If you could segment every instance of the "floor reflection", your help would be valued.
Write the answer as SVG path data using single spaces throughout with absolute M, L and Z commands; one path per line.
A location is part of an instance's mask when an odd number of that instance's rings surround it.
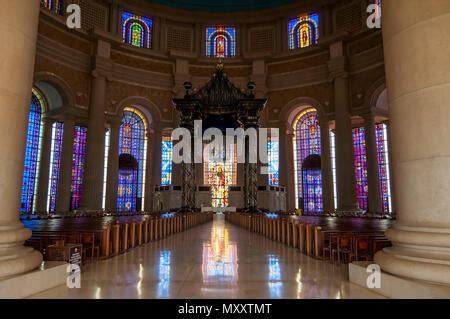
M 279 258 L 278 258 L 274 255 L 269 255 L 268 258 L 269 273 L 268 274 L 268 282 L 270 297 L 273 298 L 281 298 L 281 293 L 283 284 L 281 280 L 281 272 Z
M 160 252 L 159 260 L 158 275 L 159 281 L 157 291 L 158 296 L 161 298 L 170 298 L 170 293 L 169 289 L 170 285 L 171 259 L 171 251 L 167 250 L 164 250 Z

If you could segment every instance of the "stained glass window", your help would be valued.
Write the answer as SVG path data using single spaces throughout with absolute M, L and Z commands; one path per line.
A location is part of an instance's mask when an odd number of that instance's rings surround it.
M 386 124 L 377 124 L 376 127 L 377 152 L 378 166 L 380 185 L 382 200 L 383 212 L 392 212 L 391 188 L 390 171 L 389 155 L 388 140 L 388 133 Z
M 75 127 L 74 136 L 73 152 L 72 163 L 72 173 L 71 192 L 71 196 L 70 209 L 75 210 L 79 208 L 82 194 L 82 190 L 84 173 L 84 167 L 86 152 L 86 140 L 87 128 L 78 126 Z
M 232 154 L 228 154 L 224 156 L 226 152 L 222 152 L 219 160 L 215 160 L 208 158 L 210 154 L 205 154 L 204 163 L 204 184 L 211 186 L 212 203 L 212 207 L 228 207 L 229 190 L 229 186 L 236 185 L 236 175 L 237 168 L 236 151 L 236 147 L 231 149 L 233 149 Z
M 137 162 L 137 167 L 119 167 L 118 194 L 117 211 L 138 211 L 142 210 L 144 204 L 145 184 L 147 141 L 147 125 L 144 116 L 137 109 L 131 108 L 126 108 L 124 112 L 120 129 L 119 146 L 119 155 L 128 154 Z
M 268 147 L 268 181 L 270 186 L 279 186 L 279 139 L 274 137 L 269 137 L 268 142 L 267 149 Z
M 104 159 L 103 181 L 102 200 L 102 209 L 105 210 L 106 208 L 106 194 L 107 182 L 108 162 L 109 155 L 110 141 L 110 131 L 108 128 L 105 133 L 105 138 Z
M 214 26 L 210 26 L 206 28 L 206 56 L 216 58 L 229 58 L 235 56 L 236 38 L 236 31 L 234 27 L 219 25 Z
M 294 156 L 294 168 L 296 208 L 302 208 L 306 212 L 319 212 L 323 211 L 322 189 L 322 183 L 320 163 L 321 146 L 320 135 L 320 129 L 317 117 L 317 112 L 313 109 L 307 109 L 300 114 L 293 123 L 294 136 L 293 140 Z
M 162 150 L 161 173 L 161 185 L 169 185 L 171 184 L 172 176 L 172 163 L 173 147 L 173 143 L 171 139 L 171 136 L 163 136 L 162 141 Z
M 24 169 L 22 182 L 21 201 L 21 206 L 20 208 L 21 212 L 32 212 L 34 209 L 34 205 L 37 193 L 38 170 L 39 168 L 41 147 L 42 135 L 42 113 L 46 103 L 43 96 L 40 91 L 33 87 L 29 113 L 28 115 L 27 138 L 24 162 Z
M 293 18 L 288 21 L 288 29 L 289 45 L 289 49 L 295 49 L 302 48 L 317 44 L 319 37 L 320 33 L 319 26 L 319 14 L 315 13 L 306 14 Z
M 59 122 L 55 122 L 52 127 L 52 136 L 51 145 L 50 162 L 49 183 L 48 187 L 47 208 L 48 212 L 54 212 L 56 207 L 56 203 L 58 188 L 62 150 L 63 134 L 63 128 L 64 124 Z
M 334 130 L 330 130 L 330 146 L 331 164 L 332 172 L 333 188 L 334 204 L 334 208 L 337 209 L 337 187 L 336 166 L 336 157 L 335 136 L 335 132 L 332 131 Z
M 139 16 L 129 12 L 124 11 L 122 14 L 122 23 L 123 41 L 134 46 L 145 48 L 151 48 L 152 46 L 153 20 L 149 18 L 143 16 Z
M 63 13 L 63 0 L 41 0 L 42 6 L 43 6 L 49 10 L 54 12 L 59 15 L 62 15 Z
M 354 163 L 356 183 L 356 190 L 357 200 L 359 204 L 359 208 L 367 211 L 368 207 L 368 188 L 367 169 L 366 150 L 365 131 L 364 127 L 353 128 L 353 139 L 354 159 Z

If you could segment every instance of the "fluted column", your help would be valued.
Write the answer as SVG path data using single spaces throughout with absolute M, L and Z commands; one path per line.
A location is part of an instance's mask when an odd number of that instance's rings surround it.
M 105 210 L 112 212 L 116 212 L 117 210 L 118 180 L 119 164 L 119 135 L 120 131 L 121 119 L 119 118 L 115 118 L 110 121 L 110 142 L 108 156 L 108 165 L 107 178 L 106 193 L 106 197 Z
M 86 155 L 84 182 L 84 193 L 81 205 L 81 209 L 88 210 L 101 210 L 102 206 L 104 161 L 103 151 L 105 146 L 105 99 L 107 80 L 111 75 L 112 62 L 109 58 L 110 52 L 110 44 L 99 40 L 97 47 L 98 52 L 95 61 L 95 68 L 92 73 L 91 90 L 87 136 Z
M 75 120 L 73 115 L 66 115 L 64 119 L 63 137 L 62 146 L 62 152 L 60 166 L 60 174 L 58 184 L 58 189 L 56 205 L 56 212 L 66 212 L 70 210 L 71 185 L 72 179 L 73 146 L 74 138 Z
M 336 140 L 336 166 L 338 207 L 338 211 L 358 210 L 358 206 L 356 198 L 356 184 L 354 166 L 352 135 L 352 130 L 350 114 L 349 84 L 348 73 L 346 69 L 346 59 L 344 55 L 343 45 L 342 41 L 334 44 L 330 48 L 330 53 L 331 59 L 328 63 L 331 77 L 334 83 L 334 102 L 335 106 Z
M 23 246 L 24 241 L 31 237 L 31 231 L 23 227 L 19 220 L 21 190 L 28 115 L 32 85 L 38 26 L 39 6 L 39 0 L 18 0 L 14 1 L 2 1 L 2 10 L 0 10 L 0 20 L 2 24 L 0 31 L 0 40 L 2 38 L 0 78 L 0 149 L 0 199 L 1 206 L 0 215 L 0 278 L 24 273 L 38 267 L 42 260 L 42 255 L 30 247 Z
M 447 32 L 450 28 L 450 2 L 446 0 L 427 1 L 417 0 L 382 1 L 383 25 L 383 37 L 392 142 L 391 149 L 393 155 L 394 189 L 396 203 L 397 223 L 385 234 L 393 242 L 393 247 L 386 248 L 375 256 L 375 260 L 383 270 L 399 276 L 450 285 L 450 128 L 449 124 L 450 112 L 450 43 Z
M 46 116 L 42 120 L 43 122 L 42 145 L 39 166 L 38 185 L 36 202 L 35 207 L 35 211 L 41 213 L 47 211 L 48 184 L 49 184 L 50 161 L 51 153 L 52 126 L 55 120 Z
M 368 208 L 369 212 L 376 213 L 382 212 L 382 206 L 380 190 L 380 183 L 378 169 L 377 149 L 376 138 L 375 125 L 374 118 L 372 114 L 368 114 L 364 116 L 366 148 L 367 171 L 368 187 Z
M 329 122 L 324 117 L 319 119 L 320 124 L 321 136 L 321 162 L 322 184 L 323 208 L 323 212 L 329 212 L 334 211 L 334 205 L 333 186 L 331 164 L 330 147 L 330 143 Z

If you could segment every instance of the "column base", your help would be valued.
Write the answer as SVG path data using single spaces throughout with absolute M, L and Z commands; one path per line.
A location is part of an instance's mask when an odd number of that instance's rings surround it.
M 394 225 L 394 227 L 386 231 L 386 237 L 392 241 L 393 246 L 384 249 L 375 255 L 375 262 L 380 265 L 383 271 L 399 276 L 428 282 L 436 284 L 450 285 L 450 230 L 439 228 L 423 228 Z

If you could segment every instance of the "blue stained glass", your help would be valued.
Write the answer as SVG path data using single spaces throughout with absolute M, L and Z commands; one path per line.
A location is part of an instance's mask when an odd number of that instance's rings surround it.
M 216 58 L 227 58 L 234 57 L 236 53 L 236 31 L 235 27 L 226 26 L 220 25 L 215 26 L 210 26 L 206 28 L 206 56 Z
M 59 15 L 62 15 L 63 13 L 63 0 L 42 0 L 41 2 L 43 6 L 49 10 L 54 12 Z
M 169 185 L 171 184 L 172 176 L 172 165 L 173 147 L 173 143 L 170 136 L 165 136 L 162 140 L 162 148 L 161 171 L 161 185 Z
M 279 140 L 277 139 L 269 138 L 268 143 L 268 166 L 269 172 L 268 177 L 269 185 L 272 186 L 279 186 Z
M 353 129 L 353 138 L 354 160 L 354 164 L 356 183 L 356 188 L 357 200 L 359 204 L 359 208 L 367 211 L 368 207 L 368 190 L 367 167 L 366 150 L 365 131 L 364 127 L 361 127 Z
M 145 48 L 152 48 L 153 24 L 153 20 L 146 17 L 133 14 L 134 13 L 124 11 L 122 14 L 122 23 L 123 41 L 134 46 Z
M 86 153 L 86 144 L 87 128 L 78 126 L 76 125 L 74 135 L 73 153 L 72 166 L 72 172 L 71 195 L 71 200 L 70 209 L 75 210 L 79 208 L 82 195 L 82 191 L 84 172 L 84 165 Z
M 37 193 L 37 181 L 40 158 L 40 153 L 42 137 L 42 114 L 45 103 L 45 101 L 42 95 L 37 89 L 33 88 L 28 119 L 25 156 L 24 161 L 24 169 L 22 182 L 21 201 L 20 212 L 33 212 L 35 200 Z
M 319 24 L 319 14 L 315 13 L 310 14 L 306 14 L 293 18 L 288 21 L 288 29 L 289 45 L 289 49 L 296 49 L 301 48 L 308 47 L 312 45 L 317 45 L 320 33 Z
M 387 132 L 387 126 L 384 124 L 378 124 L 375 126 L 376 130 L 377 156 L 379 173 L 380 187 L 382 203 L 382 207 L 384 212 L 392 212 L 391 189 L 391 185 L 389 163 L 388 139 Z
M 52 127 L 52 138 L 50 160 L 50 169 L 49 180 L 48 197 L 47 206 L 48 212 L 54 212 L 56 208 L 56 204 L 60 171 L 62 149 L 63 135 L 63 128 L 64 124 L 59 122 L 55 122 Z

